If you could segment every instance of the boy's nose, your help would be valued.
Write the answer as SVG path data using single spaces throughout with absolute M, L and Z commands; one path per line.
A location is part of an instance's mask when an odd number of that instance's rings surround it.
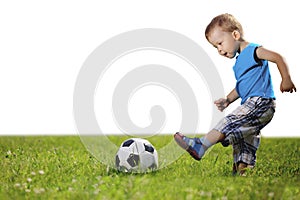
M 220 55 L 224 55 L 225 53 L 223 50 L 219 49 L 218 50 L 218 51 Z

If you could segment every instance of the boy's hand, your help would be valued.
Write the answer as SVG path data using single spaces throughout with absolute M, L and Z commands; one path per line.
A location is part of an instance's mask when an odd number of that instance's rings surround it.
M 281 83 L 280 88 L 281 92 L 288 92 L 293 93 L 294 90 L 296 93 L 296 88 L 294 84 L 290 78 L 286 78 L 288 79 L 283 79 Z
M 222 98 L 219 99 L 215 101 L 214 100 L 214 104 L 217 106 L 218 110 L 222 111 L 221 112 L 226 108 L 227 108 L 230 103 L 228 99 Z

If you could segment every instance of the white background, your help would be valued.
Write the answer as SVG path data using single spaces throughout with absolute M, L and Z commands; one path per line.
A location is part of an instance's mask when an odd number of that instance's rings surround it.
M 121 1 L 1 1 L 0 8 L 0 134 L 5 135 L 18 134 L 77 134 L 73 118 L 73 94 L 76 78 L 84 61 L 93 50 L 105 41 L 118 34 L 140 28 L 157 28 L 168 29 L 183 34 L 196 42 L 206 51 L 213 61 L 221 75 L 226 94 L 234 87 L 235 82 L 232 70 L 234 59 L 221 58 L 213 47 L 209 45 L 204 36 L 204 31 L 206 26 L 214 16 L 226 12 L 231 13 L 237 17 L 244 27 L 245 36 L 248 41 L 258 43 L 269 49 L 279 52 L 286 58 L 295 84 L 300 89 L 299 74 L 299 38 L 300 33 L 298 27 L 300 14 L 296 1 L 197 1 L 175 1 L 159 0 L 143 1 L 139 0 Z M 286 93 L 282 94 L 279 90 L 280 78 L 276 65 L 270 64 L 274 87 L 277 98 L 277 109 L 274 119 L 261 133 L 265 136 L 300 136 L 299 119 L 298 115 L 299 111 L 300 93 Z M 169 106 L 175 105 L 166 109 L 168 124 L 162 132 L 173 132 L 179 127 L 180 119 L 180 110 L 172 98 L 168 92 L 164 96 L 162 88 L 156 91 L 160 94 L 163 106 L 165 102 L 171 102 Z M 139 112 L 142 104 L 137 102 L 143 101 L 143 95 L 155 92 L 154 87 L 149 88 L 132 98 L 130 111 L 133 121 L 140 119 L 136 123 L 142 126 L 147 124 L 147 112 Z M 207 114 L 207 119 L 211 119 L 211 102 L 201 105 L 209 110 L 200 109 L 201 114 L 200 119 Z M 105 131 L 117 132 L 112 120 L 106 123 Z M 209 125 L 199 126 L 199 132 L 205 132 L 209 130 Z M 196 83 L 194 76 L 189 75 L 190 83 Z M 225 113 L 229 112 L 240 103 L 236 102 Z M 111 119 L 111 114 L 108 109 L 107 117 Z M 155 62 L 159 64 L 158 55 Z M 198 86 L 192 86 L 196 91 Z M 201 99 L 201 93 L 196 96 Z M 95 110 L 97 114 L 97 104 Z

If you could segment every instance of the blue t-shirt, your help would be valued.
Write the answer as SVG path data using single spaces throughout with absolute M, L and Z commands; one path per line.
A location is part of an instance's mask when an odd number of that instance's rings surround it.
M 236 62 L 233 68 L 237 82 L 236 83 L 236 90 L 242 100 L 241 103 L 242 104 L 250 97 L 258 96 L 268 98 L 275 98 L 268 64 L 268 60 L 261 60 L 257 58 L 256 54 L 256 50 L 260 45 L 255 44 L 251 42 L 247 47 L 240 52 L 236 59 Z

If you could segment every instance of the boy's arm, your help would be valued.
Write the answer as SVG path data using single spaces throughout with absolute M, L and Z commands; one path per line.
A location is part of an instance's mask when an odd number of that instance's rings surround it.
M 281 55 L 277 53 L 266 49 L 262 47 L 260 47 L 256 49 L 256 54 L 259 59 L 267 60 L 272 62 L 276 64 L 280 73 L 282 80 L 280 87 L 281 92 L 288 92 L 292 93 L 294 90 L 296 93 L 296 88 L 294 84 L 291 79 L 291 78 L 287 64 L 284 59 Z
M 233 102 L 239 98 L 239 96 L 235 88 L 227 95 L 226 100 L 225 98 L 221 98 L 213 102 L 215 103 L 215 104 L 221 112 L 226 108 Z
M 239 96 L 236 90 L 236 88 L 234 88 L 227 96 L 226 101 L 230 104 L 239 98 Z

